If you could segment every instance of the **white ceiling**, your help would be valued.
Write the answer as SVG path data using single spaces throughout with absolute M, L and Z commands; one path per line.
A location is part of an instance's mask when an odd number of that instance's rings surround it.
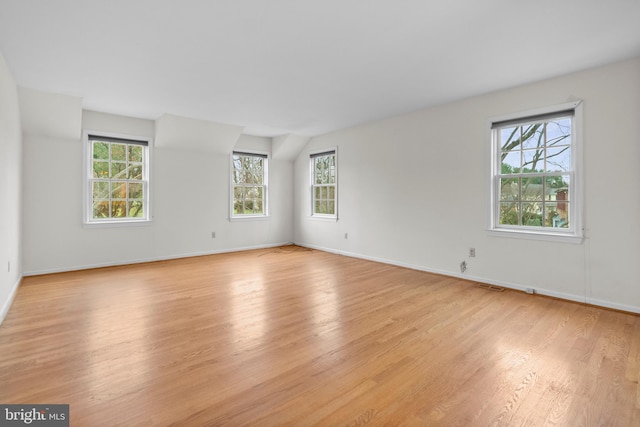
M 19 86 L 82 97 L 86 109 L 153 119 L 165 113 L 242 126 L 246 133 L 268 136 L 289 133 L 310 136 L 471 96 L 563 74 L 640 55 L 640 0 L 166 0 L 0 0 L 0 50 Z

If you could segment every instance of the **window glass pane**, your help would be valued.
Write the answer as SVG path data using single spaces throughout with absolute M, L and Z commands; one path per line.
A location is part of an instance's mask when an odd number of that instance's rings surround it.
M 244 212 L 244 200 L 242 196 L 243 194 L 242 188 L 236 188 L 234 191 L 234 214 L 243 214 Z
M 108 178 L 109 176 L 109 162 L 101 161 L 94 161 L 93 164 L 93 178 Z
M 249 159 L 245 156 L 240 156 L 239 159 L 241 165 L 239 170 L 240 172 L 240 178 L 239 176 L 240 183 L 249 184 L 253 183 L 251 172 L 251 168 L 249 163 Z
M 568 200 L 568 196 L 570 185 L 570 180 L 569 176 L 562 176 L 555 176 L 545 177 L 545 181 L 547 200 Z
M 523 157 L 522 173 L 541 172 L 543 171 L 544 163 L 544 149 L 540 149 L 528 150 L 523 150 Z
M 263 183 L 263 159 L 261 158 L 254 158 L 254 161 L 252 165 L 253 171 L 253 177 L 254 177 L 253 181 L 254 183 L 262 185 Z
M 237 187 L 234 187 L 234 200 L 238 201 L 243 199 L 243 187 L 239 186 L 235 186 Z
M 255 184 L 263 185 L 264 165 L 264 159 L 260 157 L 236 155 L 233 162 L 234 168 L 233 177 L 234 183 Z
M 327 214 L 335 214 L 335 202 L 331 200 L 329 201 L 327 201 Z
M 261 199 L 258 199 L 253 201 L 253 213 L 263 213 L 263 203 Z
M 505 201 L 512 200 L 510 201 L 515 201 L 519 200 L 519 178 L 500 178 L 500 200 Z
M 559 228 L 569 228 L 569 202 L 549 202 L 545 204 L 545 212 L 546 226 L 550 227 Z
M 547 141 L 546 143 L 548 147 L 552 146 L 569 145 L 571 144 L 571 118 L 565 118 L 563 119 L 559 119 L 553 120 L 548 122 L 546 126 L 546 137 Z
M 109 208 L 109 202 L 107 201 L 94 201 L 93 204 L 93 218 L 96 219 L 105 218 L 109 218 L 110 209 Z
M 545 140 L 544 137 L 544 128 L 543 123 L 534 123 L 522 127 L 522 149 L 540 149 L 544 147 Z
M 570 180 L 569 176 L 559 176 L 557 177 L 547 177 L 549 192 L 546 217 L 548 222 L 547 226 L 556 227 L 569 227 L 569 208 Z
M 331 200 L 335 199 L 335 186 L 330 186 L 326 188 L 328 189 L 327 190 L 328 194 L 327 193 L 327 198 Z
M 513 202 L 507 203 L 502 202 L 500 205 L 499 223 L 507 225 L 519 225 L 519 220 L 518 203 Z
M 247 200 L 247 199 L 256 197 L 255 188 L 253 187 L 244 187 L 244 199 Z
M 317 200 L 314 203 L 314 213 L 321 213 L 321 201 Z
M 94 141 L 93 144 L 93 159 L 109 160 L 109 144 L 104 142 L 98 142 Z
M 262 199 L 263 195 L 263 187 L 259 186 L 261 187 L 253 187 L 252 192 L 252 197 L 260 199 Z
M 510 128 L 502 128 L 500 131 L 500 146 L 503 151 L 510 151 L 512 146 L 517 143 L 513 142 L 519 139 L 520 131 L 520 127 L 512 127 Z M 516 144 L 519 146 L 519 143 Z
M 128 148 L 128 161 L 131 162 L 142 162 L 143 160 L 143 147 L 139 145 L 129 145 Z
M 143 168 L 143 167 L 142 163 L 130 163 L 128 169 L 127 178 L 133 180 L 142 180 L 143 178 L 142 174 Z
M 314 168 L 315 184 L 321 184 L 322 182 L 322 166 L 321 159 L 318 157 L 314 159 Z
M 115 181 L 111 183 L 111 197 L 114 198 L 125 199 L 126 197 L 126 182 L 124 181 Z
M 543 177 L 533 177 L 531 178 L 522 178 L 522 186 L 521 201 L 541 201 L 543 198 Z
M 239 184 L 243 182 L 242 175 L 242 163 L 240 157 L 234 154 L 233 159 L 233 183 L 235 184 Z
M 112 162 L 111 165 L 111 171 L 110 178 L 116 178 L 121 179 L 126 178 L 126 163 L 122 162 Z
M 116 218 L 123 218 L 127 216 L 127 202 L 123 200 L 124 201 L 112 201 L 111 204 L 111 217 Z
M 251 168 L 252 169 L 247 169 L 247 173 L 246 182 L 248 184 L 260 184 L 261 178 L 261 176 L 259 179 L 255 169 Z
M 543 226 L 542 211 L 542 203 L 536 203 L 522 202 L 522 225 L 527 226 Z
M 143 189 L 144 187 L 142 183 L 128 183 L 128 198 L 131 199 L 142 199 L 143 197 Z
M 93 199 L 108 199 L 109 197 L 109 182 L 100 181 L 96 182 L 94 180 L 93 185 L 93 189 L 92 193 L 93 195 Z
M 501 173 L 505 174 L 520 173 L 521 163 L 521 153 L 518 149 L 517 151 L 507 152 L 503 152 L 502 155 Z
M 143 202 L 139 200 L 135 200 L 133 201 L 129 201 L 128 204 L 128 216 L 130 217 L 137 218 L 144 217 L 143 206 Z
M 558 171 L 566 172 L 571 170 L 571 150 L 569 146 L 564 146 L 562 147 L 553 147 L 547 148 L 546 153 L 546 166 L 545 170 L 548 172 L 560 172 Z
M 117 161 L 126 161 L 126 144 L 111 143 L 111 159 Z
M 314 159 L 316 166 L 315 168 L 316 184 L 325 184 L 333 182 L 335 182 L 335 173 L 334 156 L 319 156 Z

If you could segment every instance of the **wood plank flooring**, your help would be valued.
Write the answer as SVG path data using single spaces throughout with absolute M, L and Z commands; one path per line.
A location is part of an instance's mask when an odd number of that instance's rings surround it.
M 233 426 L 240 425 L 343 426 L 380 425 L 438 426 L 640 426 L 640 316 L 511 291 L 494 292 L 457 279 L 291 246 L 278 248 L 25 278 L 0 331 L 0 403 L 70 403 L 71 426 Z

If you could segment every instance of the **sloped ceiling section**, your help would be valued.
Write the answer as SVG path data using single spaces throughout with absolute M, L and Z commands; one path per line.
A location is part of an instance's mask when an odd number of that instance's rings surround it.
M 23 134 L 31 136 L 46 136 L 50 138 L 69 140 L 79 140 L 81 136 L 82 108 L 82 98 L 66 95 L 50 93 L 26 88 L 19 87 L 18 90 L 22 128 Z
M 238 126 L 216 123 L 208 121 L 182 117 L 169 114 L 165 114 L 156 120 L 155 139 L 155 146 L 159 148 L 162 147 L 186 149 L 201 151 L 214 152 L 220 154 L 227 154 L 231 153 L 242 132 L 243 128 Z
M 293 161 L 299 154 L 310 139 L 311 138 L 290 134 L 278 136 L 273 138 L 272 147 L 272 158 L 277 159 L 289 160 Z

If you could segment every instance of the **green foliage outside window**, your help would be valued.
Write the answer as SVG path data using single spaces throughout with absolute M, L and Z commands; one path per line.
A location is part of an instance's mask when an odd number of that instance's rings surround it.
M 92 162 L 91 194 L 92 198 L 92 219 L 111 219 L 144 218 L 145 196 L 144 165 L 145 147 L 141 145 L 106 141 L 91 138 Z

